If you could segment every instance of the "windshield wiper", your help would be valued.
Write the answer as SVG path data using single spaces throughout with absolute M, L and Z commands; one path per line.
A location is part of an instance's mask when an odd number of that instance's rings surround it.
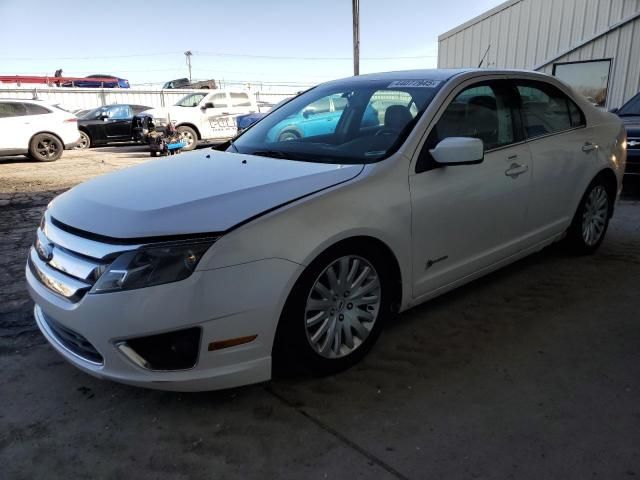
M 250 153 L 251 155 L 262 156 L 274 158 L 285 159 L 300 160 L 299 158 L 287 152 L 276 150 L 258 150 Z

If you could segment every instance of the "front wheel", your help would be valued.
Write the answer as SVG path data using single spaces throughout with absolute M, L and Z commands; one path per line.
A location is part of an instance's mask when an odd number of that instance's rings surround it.
M 372 347 L 379 335 L 384 321 L 392 313 L 388 264 L 379 250 L 371 246 L 355 246 L 346 244 L 325 252 L 304 271 L 292 291 L 284 308 L 276 336 L 274 355 L 275 363 L 299 365 L 314 374 L 329 374 L 343 370 L 357 363 Z
M 82 150 L 90 148 L 91 144 L 91 140 L 88 134 L 83 131 L 80 131 L 80 139 L 78 143 L 75 148 L 76 149 L 78 150 Z
M 606 187 L 605 181 L 601 178 L 596 178 L 589 186 L 582 199 L 569 229 L 567 233 L 566 242 L 571 251 L 579 255 L 590 254 L 596 251 L 604 239 L 608 227 L 613 205 L 613 199 Z
M 188 151 L 192 150 L 196 148 L 198 139 L 197 134 L 193 128 L 186 126 L 177 126 L 177 131 L 181 136 L 184 141 L 185 139 L 186 145 L 182 150 Z

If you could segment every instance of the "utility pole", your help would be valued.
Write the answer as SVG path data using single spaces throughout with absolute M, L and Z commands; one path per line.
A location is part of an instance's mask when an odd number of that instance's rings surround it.
M 353 50 L 354 72 L 355 76 L 359 75 L 359 46 L 360 42 L 359 33 L 359 0 L 352 0 L 352 6 L 353 28 Z
M 191 59 L 192 53 L 191 51 L 187 51 L 183 53 L 186 57 L 186 62 L 188 67 L 189 73 L 189 82 L 193 81 L 192 80 L 191 67 Z

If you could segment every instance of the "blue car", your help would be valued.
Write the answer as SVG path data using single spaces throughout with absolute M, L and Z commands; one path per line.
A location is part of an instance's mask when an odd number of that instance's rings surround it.
M 94 74 L 81 79 L 65 82 L 61 85 L 64 87 L 93 88 L 130 88 L 128 80 L 110 75 L 98 74 Z
M 272 128 L 268 135 L 269 141 L 291 141 L 306 137 L 330 134 L 334 132 L 348 102 L 347 98 L 340 96 L 329 96 L 321 99 L 307 106 L 304 110 L 281 121 Z M 378 112 L 370 103 L 365 110 L 362 127 L 379 125 Z

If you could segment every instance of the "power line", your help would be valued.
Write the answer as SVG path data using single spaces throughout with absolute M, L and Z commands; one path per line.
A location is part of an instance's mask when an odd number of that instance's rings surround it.
M 334 57 L 312 56 L 286 56 L 266 55 L 240 54 L 219 52 L 197 51 L 193 51 L 195 55 L 225 57 L 262 59 L 279 60 L 297 60 L 320 61 L 352 61 L 353 57 Z M 0 56 L 2 60 L 24 61 L 45 60 L 84 60 L 107 59 L 153 57 L 171 55 L 184 55 L 184 52 L 165 52 L 161 53 L 136 54 L 124 55 L 98 56 L 82 57 L 84 56 L 71 57 L 12 57 Z M 414 59 L 437 58 L 437 55 L 417 55 L 415 56 L 366 57 L 361 57 L 362 60 L 385 60 L 408 59 Z

